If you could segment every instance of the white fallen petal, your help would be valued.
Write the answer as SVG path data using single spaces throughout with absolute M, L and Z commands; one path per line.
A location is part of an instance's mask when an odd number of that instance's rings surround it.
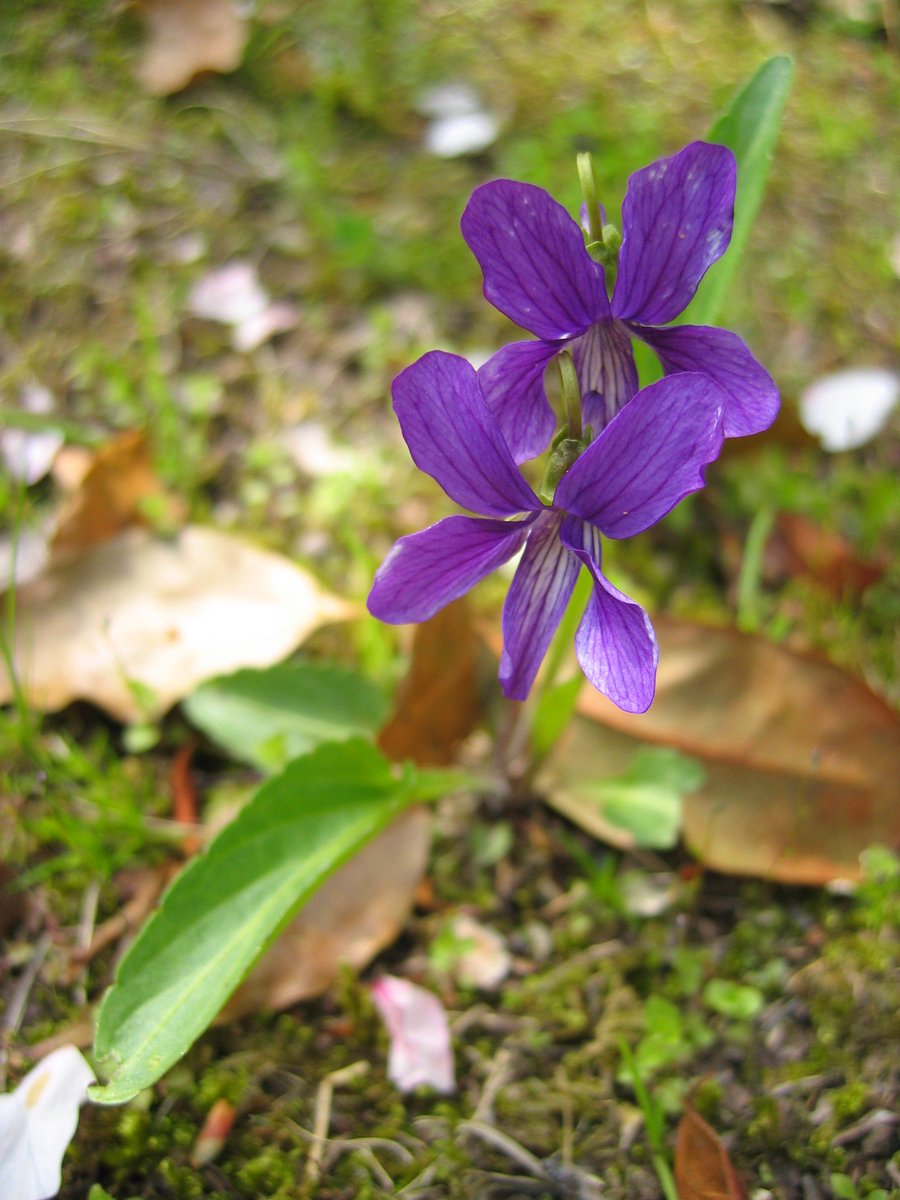
M 465 946 L 453 963 L 451 973 L 458 982 L 466 986 L 488 989 L 496 988 L 511 970 L 512 960 L 503 940 L 498 933 L 465 914 L 460 914 L 453 920 L 452 929 L 454 938 Z
M 825 449 L 833 452 L 857 448 L 871 440 L 885 425 L 900 396 L 900 375 L 884 368 L 853 368 L 822 376 L 803 392 L 800 399 L 800 418 L 807 431 L 819 437 Z
M 495 141 L 499 132 L 499 120 L 484 110 L 441 117 L 431 122 L 425 133 L 425 148 L 434 155 L 445 159 L 483 151 Z
M 47 533 L 42 534 L 29 530 L 22 530 L 14 537 L 0 534 L 0 592 L 7 590 L 11 586 L 22 587 L 38 577 L 48 564 L 50 556 Z
M 417 98 L 415 104 L 416 111 L 422 115 L 436 119 L 469 114 L 480 110 L 481 104 L 479 95 L 471 86 L 463 82 L 444 82 L 424 91 Z
M 239 325 L 263 313 L 269 305 L 269 296 L 259 282 L 255 267 L 247 261 L 235 261 L 223 267 L 215 269 L 201 278 L 192 288 L 188 298 L 188 307 L 193 316 L 232 325 Z
M 633 915 L 644 917 L 654 917 L 660 915 L 672 906 L 677 898 L 678 891 L 676 875 L 668 872 L 649 873 L 641 871 L 633 871 L 625 873 L 620 882 L 621 892 L 626 910 Z
M 334 475 L 358 470 L 360 466 L 357 456 L 350 448 L 338 445 L 321 425 L 313 421 L 307 421 L 285 430 L 282 436 L 293 461 L 304 473 L 313 478 L 326 478 Z
M 77 1126 L 79 1108 L 86 1098 L 88 1085 L 94 1080 L 94 1073 L 75 1046 L 64 1046 L 52 1052 L 24 1078 L 14 1092 L 0 1097 L 0 1195 L 5 1200 L 44 1200 L 57 1195 L 61 1184 L 61 1162 Z
M 0 456 L 10 474 L 30 486 L 44 477 L 49 471 L 54 459 L 64 440 L 62 433 L 57 429 L 50 428 L 37 431 L 8 427 L 0 430 Z M 35 414 L 44 415 L 51 413 L 54 407 L 53 397 L 47 389 L 38 384 L 31 384 L 22 389 L 20 404 L 25 411 Z
M 455 1087 L 454 1068 L 449 1027 L 445 1010 L 436 996 L 404 979 L 384 975 L 372 985 L 372 995 L 389 1035 L 390 1043 L 388 1076 L 402 1092 L 408 1092 L 422 1084 L 441 1092 L 452 1092 Z

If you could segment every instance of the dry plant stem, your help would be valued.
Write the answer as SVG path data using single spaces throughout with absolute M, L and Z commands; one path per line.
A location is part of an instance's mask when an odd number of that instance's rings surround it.
M 308 1189 L 315 1185 L 320 1178 L 323 1158 L 328 1137 L 332 1100 L 335 1087 L 350 1082 L 368 1072 L 370 1065 L 367 1061 L 359 1061 L 327 1075 L 320 1083 L 317 1090 L 314 1109 L 313 1140 L 304 1173 L 304 1182 Z
M 529 1174 L 540 1180 L 546 1180 L 546 1172 L 540 1160 L 523 1146 L 508 1135 L 480 1121 L 470 1120 L 459 1123 L 458 1132 L 462 1134 L 469 1133 L 492 1146 L 520 1165 Z
M 492 1124 L 494 1120 L 493 1105 L 497 1096 L 509 1081 L 512 1073 L 512 1064 L 513 1056 L 510 1048 L 502 1048 L 493 1059 L 480 1096 L 472 1117 L 472 1121 L 488 1124 Z
M 51 936 L 46 932 L 38 940 L 30 960 L 14 990 L 0 1027 L 0 1037 L 3 1041 L 0 1045 L 0 1088 L 5 1087 L 5 1079 L 9 1040 L 16 1034 L 22 1021 L 31 991 L 51 944 Z
M 531 774 L 529 746 L 533 712 L 533 702 L 529 700 L 524 702 L 506 701 L 497 743 L 496 756 L 499 771 L 506 783 L 508 801 L 514 805 L 521 805 L 529 796 L 528 782 Z
M 84 1006 L 87 1001 L 85 982 L 86 951 L 90 945 L 95 927 L 101 886 L 100 880 L 93 880 L 88 885 L 83 895 L 76 943 L 78 955 L 73 959 L 75 968 L 73 975 L 75 980 L 74 997 L 78 1006 Z

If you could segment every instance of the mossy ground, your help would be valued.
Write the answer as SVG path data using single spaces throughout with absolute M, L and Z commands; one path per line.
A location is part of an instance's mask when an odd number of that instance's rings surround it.
M 434 509 L 434 488 L 413 477 L 386 401 L 392 375 L 433 345 L 473 353 L 511 339 L 513 330 L 481 300 L 479 273 L 457 230 L 469 190 L 491 174 L 530 180 L 577 204 L 574 152 L 593 150 L 604 195 L 620 197 L 628 172 L 698 136 L 754 66 L 772 53 L 793 53 L 798 74 L 768 192 L 727 317 L 779 380 L 789 417 L 800 389 L 818 373 L 841 365 L 889 363 L 894 338 L 891 198 L 898 186 L 888 153 L 900 90 L 879 7 L 850 18 L 839 4 L 434 3 L 260 4 L 242 69 L 162 101 L 142 95 L 132 74 L 143 31 L 127 6 L 56 1 L 3 12 L 0 390 L 8 403 L 33 378 L 51 388 L 73 438 L 92 443 L 123 427 L 152 429 L 159 473 L 193 517 L 231 526 L 303 559 L 341 593 L 362 597 L 382 551 Z M 604 854 L 539 807 L 509 816 L 510 848 L 493 864 L 471 839 L 472 819 L 448 807 L 432 861 L 435 910 L 419 912 L 382 965 L 421 971 L 442 993 L 457 1026 L 459 1094 L 401 1098 L 384 1077 L 385 1044 L 363 984 L 350 980 L 321 1002 L 211 1032 L 157 1088 L 123 1110 L 84 1109 L 61 1194 L 79 1200 L 97 1180 L 116 1198 L 302 1196 L 316 1088 L 328 1073 L 360 1060 L 371 1068 L 333 1094 L 330 1149 L 316 1194 L 326 1200 L 396 1194 L 417 1197 L 590 1195 L 580 1169 L 621 1200 L 659 1195 L 617 1039 L 644 1057 L 649 1088 L 674 1121 L 687 1087 L 701 1079 L 696 1100 L 761 1196 L 827 1198 L 831 1173 L 850 1174 L 861 1197 L 900 1186 L 891 1125 L 871 1115 L 897 1106 L 895 882 L 872 882 L 854 899 L 707 876 L 683 881 L 673 907 L 655 919 L 623 916 L 612 889 L 595 895 L 566 846 L 574 836 L 589 854 Z M 162 855 L 160 836 L 144 819 L 166 813 L 168 759 L 184 735 L 177 715 L 164 722 L 157 750 L 137 758 L 98 714 L 78 706 L 38 724 L 27 712 L 6 714 L 0 825 L 9 864 L 30 883 L 29 910 L 6 947 L 5 1005 L 40 935 L 52 935 L 9 1060 L 15 1077 L 27 1046 L 61 1029 L 109 978 L 109 959 L 71 981 L 66 953 L 86 889 L 99 883 L 99 920 L 116 910 L 115 872 Z M 855 454 L 825 456 L 787 420 L 755 445 L 731 450 L 710 474 L 711 486 L 652 534 L 616 551 L 616 562 L 655 607 L 695 616 L 734 617 L 742 544 L 762 503 L 840 531 L 863 558 L 883 559 L 897 535 L 896 437 L 885 436 Z M 768 636 L 823 650 L 886 694 L 895 693 L 896 565 L 860 595 L 833 596 L 812 580 L 762 565 L 750 618 Z M 301 305 L 300 328 L 250 355 L 230 350 L 226 332 L 184 316 L 187 291 L 201 273 L 234 257 L 252 258 L 271 292 Z M 469 78 L 505 121 L 498 143 L 477 159 L 437 160 L 422 153 L 415 95 L 436 77 Z M 462 992 L 428 967 L 427 948 L 445 913 L 463 907 L 503 932 L 516 954 L 515 972 L 497 995 Z M 310 479 L 285 450 L 283 429 L 308 419 L 365 453 L 366 469 L 349 477 Z M 402 668 L 393 634 L 361 623 L 349 644 L 323 633 L 313 645 L 388 678 Z M 222 1095 L 238 1105 L 238 1122 L 214 1165 L 191 1168 L 190 1149 L 209 1106 Z M 464 1125 L 488 1094 L 486 1116 L 544 1163 L 544 1179 Z M 752 987 L 763 1000 L 754 1015 L 722 1012 L 708 1002 L 711 978 Z M 7 525 L 37 522 L 49 500 L 40 486 L 22 514 L 15 485 L 0 478 L 0 510 Z M 206 783 L 228 775 L 227 764 L 210 761 Z

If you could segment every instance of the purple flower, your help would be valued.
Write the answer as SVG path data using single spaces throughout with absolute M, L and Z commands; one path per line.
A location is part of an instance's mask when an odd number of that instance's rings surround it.
M 424 621 L 525 547 L 502 611 L 503 647 L 499 677 L 508 698 L 525 699 L 569 600 L 581 565 L 589 570 L 595 586 L 574 640 L 579 663 L 590 682 L 627 712 L 645 712 L 653 699 L 658 649 L 647 612 L 608 582 L 601 569 L 601 535 L 624 539 L 653 525 L 687 494 L 704 486 L 703 467 L 717 457 L 722 443 L 723 397 L 717 385 L 704 374 L 684 373 L 658 381 L 642 391 L 610 421 L 563 475 L 550 506 L 541 501 L 518 470 L 472 365 L 458 356 L 433 350 L 400 374 L 393 384 L 394 408 L 413 458 L 459 505 L 483 517 L 451 516 L 397 542 L 377 572 L 367 604 L 372 615 L 395 624 Z
M 668 326 L 689 304 L 706 270 L 725 252 L 731 238 L 737 167 L 730 149 L 697 141 L 635 173 L 630 178 L 622 212 L 623 236 L 614 291 L 608 298 L 604 267 L 587 253 L 582 229 L 548 193 L 534 186 L 504 179 L 476 188 L 461 219 L 462 233 L 484 272 L 484 295 L 496 308 L 540 339 L 507 345 L 480 370 L 481 388 L 518 463 L 545 450 L 556 424 L 544 391 L 544 370 L 557 351 L 569 349 L 576 364 L 588 423 L 599 429 L 632 399 L 638 389 L 631 335 L 648 343 L 657 354 L 667 375 L 698 371 L 714 380 L 725 394 L 724 435 L 728 437 L 756 433 L 770 426 L 779 406 L 774 382 L 738 336 L 726 330 L 701 326 Z

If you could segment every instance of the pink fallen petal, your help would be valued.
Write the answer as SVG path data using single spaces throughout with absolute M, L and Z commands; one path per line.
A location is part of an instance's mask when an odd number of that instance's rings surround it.
M 237 326 L 260 315 L 269 306 L 269 297 L 259 282 L 255 267 L 247 261 L 235 261 L 223 267 L 212 270 L 200 279 L 191 290 L 188 300 L 189 311 L 196 317 Z
M 436 996 L 404 979 L 384 975 L 372 985 L 373 998 L 388 1031 L 390 1042 L 388 1076 L 402 1092 L 408 1092 L 422 1084 L 441 1092 L 450 1092 L 455 1089 L 454 1068 L 449 1027 L 445 1010 Z
M 232 338 L 235 349 L 246 352 L 256 348 L 271 338 L 274 334 L 295 328 L 298 322 L 298 312 L 293 306 L 285 302 L 269 304 L 265 309 L 246 318 L 235 325 Z
M 51 1053 L 23 1079 L 13 1093 L 0 1096 L 0 1195 L 5 1200 L 46 1200 L 57 1195 L 61 1185 L 61 1162 L 77 1126 L 79 1107 L 86 1098 L 88 1085 L 95 1079 L 92 1070 L 75 1046 L 63 1046 Z

